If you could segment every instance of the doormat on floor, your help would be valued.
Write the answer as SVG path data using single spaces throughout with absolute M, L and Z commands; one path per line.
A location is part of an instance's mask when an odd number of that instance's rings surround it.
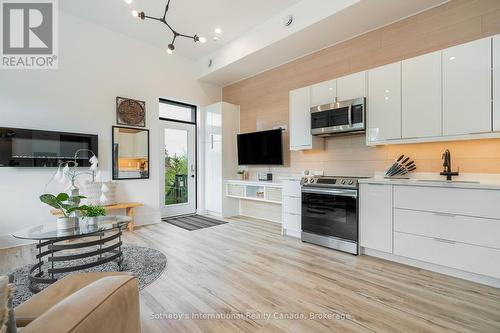
M 167 218 L 162 219 L 162 221 L 172 224 L 176 226 L 190 231 L 202 229 L 219 225 L 228 223 L 227 222 L 215 219 L 200 215 L 192 215 L 188 216 L 184 216 Z

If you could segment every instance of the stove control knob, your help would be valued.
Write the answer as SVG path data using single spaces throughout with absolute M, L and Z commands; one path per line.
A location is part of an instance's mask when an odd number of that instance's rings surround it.
M 353 185 L 354 183 L 353 179 L 352 181 L 351 179 L 349 182 L 349 185 Z
M 347 184 L 346 183 L 346 180 L 342 180 L 341 183 L 343 185 Z
M 309 181 L 308 177 L 307 179 L 306 177 L 304 180 L 304 184 L 305 182 L 307 184 Z

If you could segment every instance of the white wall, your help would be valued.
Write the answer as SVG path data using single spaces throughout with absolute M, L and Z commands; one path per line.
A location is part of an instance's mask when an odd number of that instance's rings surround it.
M 194 67 L 190 61 L 174 56 L 167 55 L 164 51 L 67 14 L 60 12 L 59 35 L 59 70 L 0 70 L 0 126 L 92 133 L 99 135 L 99 160 L 104 179 L 111 179 L 111 126 L 115 124 L 115 99 L 117 95 L 146 101 L 146 128 L 150 129 L 151 172 L 149 180 L 139 180 L 119 181 L 119 201 L 142 201 L 146 206 L 137 210 L 136 223 L 143 224 L 159 222 L 159 195 L 160 135 L 158 127 L 158 98 L 163 97 L 200 105 L 207 105 L 221 100 L 221 87 L 197 82 Z M 0 168 L 0 235 L 6 235 L 20 228 L 52 221 L 48 208 L 37 200 L 54 169 L 20 168 Z M 52 184 L 48 189 L 53 192 L 61 189 Z

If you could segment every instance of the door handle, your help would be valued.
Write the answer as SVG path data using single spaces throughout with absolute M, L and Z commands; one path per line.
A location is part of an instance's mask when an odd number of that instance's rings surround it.
M 444 239 L 438 238 L 432 238 L 436 241 L 449 244 L 456 244 L 456 242 L 454 241 Z

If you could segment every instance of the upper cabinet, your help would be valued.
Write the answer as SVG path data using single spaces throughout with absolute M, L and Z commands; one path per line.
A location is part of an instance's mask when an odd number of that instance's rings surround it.
M 311 115 L 310 111 L 311 103 L 311 90 L 309 86 L 302 88 L 290 91 L 289 96 L 289 124 L 290 150 L 300 150 L 317 149 L 322 148 L 323 140 L 311 135 Z
M 439 51 L 402 61 L 402 138 L 414 138 L 438 136 L 442 136 L 442 128 L 441 73 L 441 51 Z
M 494 94 L 493 98 L 494 104 L 493 127 L 493 131 L 500 131 L 500 35 L 498 35 L 493 38 L 493 90 Z
M 339 101 L 354 99 L 362 97 L 366 97 L 366 71 L 364 71 L 341 77 L 337 79 L 337 97 Z
M 396 144 L 500 137 L 500 34 L 431 53 L 331 80 L 290 92 L 290 146 L 291 150 L 313 149 L 316 143 L 324 144 L 324 140 L 310 135 L 310 107 L 362 97 L 366 97 L 366 145 Z
M 373 69 L 368 71 L 368 86 L 367 109 L 367 142 L 371 143 L 379 141 L 395 139 L 401 139 L 401 62 L 398 62 Z
M 334 103 L 337 95 L 337 84 L 336 80 L 329 80 L 331 81 L 326 81 L 316 84 L 312 85 L 310 88 L 310 107 L 327 104 Z
M 442 50 L 443 76 L 443 135 L 461 135 L 490 132 L 492 127 L 491 118 L 491 38 L 486 38 Z

